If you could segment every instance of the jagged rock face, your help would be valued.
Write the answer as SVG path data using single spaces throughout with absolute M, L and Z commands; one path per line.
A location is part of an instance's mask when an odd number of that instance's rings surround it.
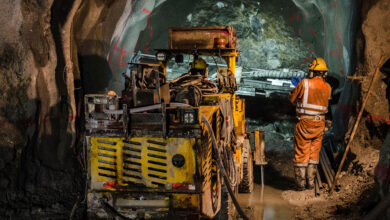
M 17 0 L 2 3 L 0 20 L 3 24 L 0 28 L 0 87 L 1 93 L 0 102 L 0 216 L 18 219 L 52 219 L 65 218 L 70 215 L 73 205 L 84 200 L 85 182 L 81 151 L 82 142 L 80 128 L 81 119 L 80 110 L 76 111 L 76 103 L 80 108 L 83 95 L 83 88 L 87 86 L 81 82 L 83 70 L 96 79 L 102 76 L 107 77 L 104 61 L 107 55 L 113 31 L 127 1 L 98 1 L 64 0 L 54 1 L 50 0 L 36 1 Z M 97 85 L 90 84 L 89 88 Z
M 358 63 L 356 75 L 363 76 L 363 80 L 359 82 L 355 82 L 355 92 L 357 97 L 356 111 L 358 111 L 367 92 L 372 78 L 381 56 L 383 54 L 385 62 L 390 58 L 390 25 L 388 21 L 390 20 L 390 2 L 386 0 L 376 0 L 374 1 L 363 1 L 362 8 L 362 25 L 358 32 L 357 47 Z M 372 91 L 365 108 L 365 113 L 359 126 L 356 141 L 356 145 L 362 144 L 366 147 L 380 148 L 387 132 L 387 128 L 390 123 L 389 116 L 389 109 L 388 94 L 385 93 L 388 88 L 388 76 L 380 72 L 377 79 L 374 83 Z M 354 121 L 352 122 L 348 125 L 351 127 Z
M 66 61 L 67 51 L 61 46 L 66 45 L 66 35 L 62 31 L 69 33 L 66 19 L 73 5 L 61 5 L 68 7 L 61 8 L 63 17 L 54 22 L 53 14 L 60 14 L 59 9 L 55 6 L 64 2 L 42 1 L 37 2 L 17 0 L 2 2 L 0 21 L 4 24 L 0 29 L 0 51 L 1 55 L 0 66 L 0 90 L 2 91 L 0 99 L 0 177 L 0 216 L 27 219 L 34 217 L 44 216 L 48 218 L 69 213 L 69 206 L 77 197 L 77 192 L 81 187 L 82 180 L 73 178 L 78 171 L 76 160 L 72 152 L 75 140 L 74 117 L 75 110 L 73 88 L 73 74 Z M 54 216 L 49 215 L 45 216 L 50 209 L 55 210 Z
M 303 40 L 297 36 L 293 28 L 289 26 L 282 14 L 278 14 L 271 11 L 264 10 L 263 3 L 256 1 L 208 1 L 204 0 L 197 3 L 195 8 L 192 13 L 188 16 L 185 25 L 192 26 L 202 26 L 227 25 L 235 28 L 239 39 L 239 47 L 242 52 L 241 55 L 242 61 L 240 65 L 248 68 L 276 69 L 294 67 L 311 54 L 310 46 L 307 46 Z
M 134 51 L 140 51 L 145 53 L 154 54 L 153 48 L 166 48 L 168 37 L 167 28 L 175 26 L 188 26 L 229 25 L 236 28 L 239 41 L 239 48 L 242 52 L 238 64 L 245 69 L 252 68 L 271 69 L 292 68 L 307 71 L 307 66 L 315 56 L 324 57 L 327 61 L 330 68 L 330 74 L 335 82 L 333 85 L 337 94 L 343 86 L 345 75 L 351 71 L 353 55 L 353 44 L 357 5 L 353 2 L 325 1 L 321 0 L 305 1 L 288 1 L 278 0 L 270 2 L 264 2 L 253 0 L 244 0 L 240 1 L 228 0 L 197 1 L 183 0 L 179 2 L 172 0 L 155 0 L 146 2 L 140 1 L 135 1 L 130 11 L 128 3 L 125 10 L 133 12 L 128 16 L 122 16 L 116 27 L 111 43 L 108 61 L 112 76 L 110 80 L 110 88 L 119 91 L 123 88 L 123 79 L 116 77 L 126 70 L 126 62 Z
M 383 55 L 386 62 L 390 57 L 390 23 L 388 22 L 390 19 L 390 1 L 382 0 L 372 5 L 372 6 L 363 17 L 362 31 L 365 43 L 364 48 L 360 48 L 365 52 L 359 55 L 365 57 L 361 61 L 360 65 L 364 67 L 361 75 L 367 76 L 363 82 L 362 87 L 362 95 L 368 90 L 370 79 L 378 64 L 381 55 Z M 380 74 L 379 78 L 374 87 L 373 94 L 369 100 L 366 109 L 370 114 L 387 117 L 389 112 L 389 105 L 383 101 L 386 96 L 386 90 L 387 86 L 383 79 L 387 77 L 383 74 Z
M 363 117 L 360 122 L 353 142 L 351 146 L 351 151 L 356 157 L 355 162 L 358 160 L 365 161 L 367 157 L 367 151 L 373 148 L 380 149 L 380 154 L 373 158 L 371 163 L 377 164 L 375 171 L 375 178 L 377 185 L 377 193 L 382 199 L 388 190 L 388 168 L 390 163 L 389 156 L 389 132 L 388 127 L 390 123 L 389 116 L 389 76 L 380 72 L 374 84 L 366 106 Z M 366 95 L 381 55 L 385 58 L 385 63 L 390 57 L 390 28 L 389 24 L 390 16 L 389 12 L 390 6 L 390 2 L 386 0 L 375 0 L 371 1 L 363 1 L 361 14 L 362 20 L 362 25 L 358 32 L 357 45 L 357 50 L 358 64 L 356 74 L 358 76 L 363 76 L 363 80 L 353 83 L 354 86 L 352 90 L 356 97 L 353 101 L 355 101 L 355 107 L 350 109 L 357 111 L 361 108 L 363 100 Z M 351 129 L 355 122 L 356 117 L 352 117 L 348 127 Z

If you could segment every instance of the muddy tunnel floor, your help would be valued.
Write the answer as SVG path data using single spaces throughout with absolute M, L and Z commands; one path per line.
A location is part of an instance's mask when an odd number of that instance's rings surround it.
M 264 166 L 264 190 L 263 201 L 261 201 L 261 190 L 260 167 L 254 167 L 255 177 L 255 184 L 254 191 L 250 194 L 239 194 L 238 199 L 250 219 L 342 219 L 360 219 L 365 215 L 375 206 L 375 185 L 372 178 L 367 178 L 368 173 L 356 175 L 344 172 L 344 176 L 340 180 L 341 190 L 337 191 L 330 196 L 327 190 L 323 189 L 320 192 L 320 196 L 315 197 L 314 190 L 295 191 L 294 175 L 292 159 L 292 152 L 290 154 L 275 152 L 267 152 L 268 165 Z
M 345 164 L 338 183 L 342 186 L 330 196 L 326 184 L 320 191 L 320 195 L 316 197 L 313 190 L 296 191 L 295 187 L 293 158 L 294 154 L 294 139 L 293 135 L 295 123 L 295 113 L 293 107 L 289 105 L 287 97 L 267 98 L 255 98 L 246 98 L 246 107 L 248 127 L 250 131 L 257 129 L 264 130 L 266 134 L 266 156 L 268 164 L 264 166 L 264 188 L 263 201 L 261 201 L 261 170 L 259 166 L 254 167 L 255 186 L 252 194 L 239 194 L 238 199 L 241 205 L 250 219 L 360 219 L 364 216 L 374 207 L 377 202 L 375 191 L 374 170 L 378 157 L 378 150 L 371 148 L 366 148 L 363 143 L 355 148 L 364 148 L 364 149 L 351 152 L 348 158 L 352 158 Z M 358 152 L 364 152 L 364 156 L 359 154 Z

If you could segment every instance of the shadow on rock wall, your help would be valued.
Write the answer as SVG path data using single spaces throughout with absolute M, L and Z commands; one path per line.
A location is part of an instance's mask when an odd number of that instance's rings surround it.
M 106 59 L 98 55 L 79 55 L 80 70 L 82 78 L 83 85 L 83 89 L 85 94 L 98 93 L 106 93 L 111 88 L 110 85 L 112 83 L 121 83 L 121 79 L 119 74 L 116 76 L 113 75 Z
M 69 215 L 75 202 L 83 195 L 84 181 L 81 177 L 82 173 L 70 143 L 74 134 L 68 132 L 66 128 L 67 122 L 73 118 L 67 108 L 67 103 L 60 103 L 52 107 L 48 115 L 40 115 L 40 104 L 38 100 L 29 100 L 30 103 L 36 103 L 38 107 L 37 112 L 34 118 L 26 119 L 10 120 L 2 119 L 2 125 L 10 129 L 1 134 L 5 141 L 4 135 L 11 135 L 15 137 L 8 137 L 9 141 L 0 143 L 0 188 L 3 188 L 0 192 L 0 216 L 16 219 L 28 219 L 32 218 L 41 219 L 58 219 Z M 26 132 L 29 130 L 34 130 L 31 136 Z M 14 106 L 8 106 L 8 108 L 14 108 Z
M 0 110 L 0 217 L 16 219 L 29 219 L 33 218 L 40 219 L 56 219 L 68 216 L 73 205 L 78 200 L 78 195 L 82 195 L 84 182 L 81 171 L 73 151 L 71 142 L 75 134 L 68 131 L 67 126 L 70 121 L 75 119 L 75 113 L 70 110 L 67 99 L 63 98 L 58 104 L 50 107 L 42 106 L 42 99 L 30 99 L 28 93 L 32 77 L 24 72 L 18 54 L 18 47 L 14 45 L 8 45 L 3 50 L 0 68 L 3 73 L 0 78 L 2 92 Z M 50 93 L 40 73 L 37 79 L 41 91 L 45 96 Z
M 15 39 L 0 42 L 0 89 L 1 93 L 0 104 L 0 219 L 59 219 L 68 218 L 73 206 L 84 190 L 84 178 L 73 149 L 75 132 L 71 130 L 69 125 L 73 123 L 77 114 L 71 110 L 66 78 L 66 74 L 71 74 L 66 70 L 63 45 L 61 39 L 63 35 L 61 28 L 63 21 L 59 21 L 54 15 L 59 14 L 62 19 L 66 19 L 72 3 L 66 7 L 60 7 L 58 1 L 53 7 L 52 2 L 46 1 L 33 2 L 29 1 L 10 1 L 1 5 L 18 14 L 13 22 L 20 23 L 20 29 L 8 30 L 9 33 L 0 32 L 1 37 L 15 34 Z M 60 1 L 66 5 L 66 1 Z M 0 15 L 1 20 L 5 18 Z

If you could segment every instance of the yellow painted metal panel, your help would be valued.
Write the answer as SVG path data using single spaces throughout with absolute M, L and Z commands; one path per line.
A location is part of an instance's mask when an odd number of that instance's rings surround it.
M 120 174 L 120 170 L 117 161 L 121 159 L 121 153 L 120 149 L 123 144 L 122 142 L 123 138 L 98 137 L 91 137 L 90 141 L 91 145 L 90 159 L 91 163 L 91 179 L 92 187 L 100 189 L 104 188 L 103 184 L 107 182 L 115 182 Z
M 233 104 L 234 111 L 233 112 L 234 121 L 236 129 L 237 135 L 245 135 L 246 128 L 245 127 L 245 100 L 243 99 L 239 99 L 238 97 L 234 97 Z
M 237 162 L 240 166 L 241 168 L 241 159 L 242 161 L 241 157 L 242 159 L 241 152 L 242 154 L 240 147 L 238 150 L 237 148 L 234 154 L 235 157 Z
M 200 111 L 199 109 L 200 117 L 199 117 L 200 119 L 202 114 L 203 115 L 207 118 L 210 123 L 212 122 L 212 117 L 215 112 L 219 109 L 219 106 L 200 106 Z
M 232 96 L 232 94 L 228 93 L 222 93 L 220 94 L 215 94 L 203 95 L 202 97 L 202 101 L 206 103 L 215 102 L 213 103 L 218 104 L 220 100 L 225 99 L 231 98 Z M 202 105 L 201 107 L 203 107 Z
M 112 138 L 108 137 L 90 137 L 91 149 L 90 153 L 91 169 L 91 185 L 93 189 L 104 189 L 103 184 L 110 182 L 114 182 L 122 186 L 128 186 L 132 183 L 141 184 L 147 187 L 154 188 L 163 186 L 167 183 L 186 183 L 193 184 L 193 177 L 196 173 L 195 154 L 193 148 L 196 142 L 195 138 L 167 138 L 169 139 L 146 137 L 136 137 L 124 142 L 124 138 L 116 137 Z M 185 164 L 181 167 L 175 167 L 172 163 L 172 157 L 177 154 L 181 154 L 185 159 Z
M 233 75 L 235 75 L 236 57 L 237 55 L 238 57 L 238 53 L 237 53 L 232 56 L 228 57 L 228 63 L 227 61 L 228 67 L 228 69 L 232 71 Z

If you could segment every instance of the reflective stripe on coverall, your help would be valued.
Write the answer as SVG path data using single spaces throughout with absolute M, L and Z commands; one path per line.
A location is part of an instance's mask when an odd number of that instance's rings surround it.
M 296 107 L 297 116 L 309 115 L 313 116 L 318 115 L 324 115 L 328 110 L 328 103 L 331 93 L 331 86 L 321 77 L 315 77 L 310 79 L 304 79 L 297 85 L 295 89 L 290 92 L 290 100 Z M 294 162 L 296 166 L 307 166 L 309 163 L 318 164 L 319 160 L 319 153 L 321 149 L 323 134 L 324 134 L 325 122 L 322 120 L 306 119 L 302 119 L 295 125 L 294 138 L 295 136 L 294 147 L 295 153 Z

